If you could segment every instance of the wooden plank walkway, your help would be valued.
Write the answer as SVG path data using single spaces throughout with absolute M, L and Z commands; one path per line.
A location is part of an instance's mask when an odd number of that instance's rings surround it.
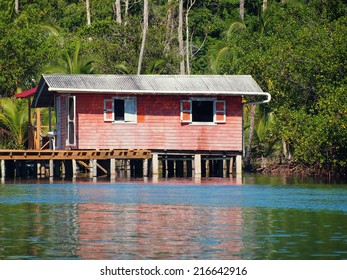
M 134 150 L 120 149 L 115 149 L 113 150 L 0 150 L 0 160 L 90 160 L 94 159 L 98 160 L 117 159 L 147 159 L 151 157 L 151 151 L 143 149 Z

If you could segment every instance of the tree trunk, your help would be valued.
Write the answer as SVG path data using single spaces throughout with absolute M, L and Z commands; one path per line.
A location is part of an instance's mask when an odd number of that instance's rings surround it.
M 18 15 L 19 11 L 19 0 L 15 0 L 15 11 Z
M 186 66 L 187 74 L 190 75 L 190 55 L 191 49 L 190 51 L 189 34 L 189 13 L 193 5 L 195 4 L 196 0 L 191 0 L 187 1 L 187 8 L 185 20 L 186 28 Z
M 127 25 L 128 19 L 129 2 L 129 0 L 125 0 L 125 9 L 124 13 L 125 17 L 124 25 Z
M 166 57 L 167 56 L 170 49 L 171 41 L 172 41 L 173 25 L 173 8 L 174 10 L 173 0 L 168 0 L 167 20 L 166 25 L 165 43 L 163 53 Z
M 121 24 L 122 23 L 121 12 L 121 5 L 120 0 L 116 0 L 113 7 L 114 13 L 114 17 L 115 17 L 118 24 Z
M 179 48 L 180 66 L 180 74 L 183 75 L 185 74 L 185 54 L 184 50 L 183 33 L 183 0 L 179 0 L 179 19 L 178 34 Z
M 87 25 L 90 26 L 91 26 L 91 17 L 90 8 L 90 4 L 89 0 L 86 0 L 86 4 L 87 20 Z
M 287 144 L 284 138 L 282 138 L 282 144 L 283 154 L 286 160 L 290 160 L 291 159 L 291 155 L 290 152 L 287 147 Z
M 240 16 L 242 20 L 244 20 L 244 16 L 245 10 L 244 5 L 245 7 L 245 0 L 240 0 Z
M 245 162 L 245 166 L 248 167 L 250 166 L 251 154 L 252 143 L 254 134 L 255 120 L 256 109 L 256 105 L 250 105 L 250 120 L 249 133 L 247 145 L 246 151 Z
M 269 0 L 263 0 L 263 3 L 262 8 L 263 12 L 267 9 L 268 1 Z
M 148 0 L 144 0 L 144 4 L 143 21 L 143 31 L 141 48 L 139 57 L 137 74 L 140 75 L 141 71 L 142 64 L 145 47 L 147 31 L 148 27 Z

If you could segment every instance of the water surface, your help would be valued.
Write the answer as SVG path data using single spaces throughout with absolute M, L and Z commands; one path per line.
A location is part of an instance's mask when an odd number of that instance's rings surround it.
M 140 181 L 118 182 L 81 182 L 33 183 L 25 182 L 0 184 L 0 259 L 347 259 L 347 185 L 306 182 L 269 177 L 249 177 L 240 182 L 228 179 L 203 179 L 198 185 L 191 180 L 167 180 L 154 183 Z

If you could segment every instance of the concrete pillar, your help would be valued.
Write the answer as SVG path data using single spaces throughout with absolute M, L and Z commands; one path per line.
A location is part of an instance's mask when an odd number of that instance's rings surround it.
M 89 162 L 90 171 L 89 176 L 91 178 L 97 177 L 97 160 L 93 159 L 92 158 Z
M 41 178 L 41 165 L 40 161 L 37 161 L 36 165 L 37 173 L 37 177 L 38 179 Z
M 152 156 L 152 175 L 154 176 L 158 176 L 159 174 L 159 158 L 158 153 L 153 153 Z
M 6 175 L 5 160 L 1 160 L 0 164 L 1 174 L 1 179 L 4 180 L 6 176 L 5 173 Z
M 66 170 L 65 161 L 62 161 L 61 164 L 61 178 L 64 179 L 65 179 L 66 175 Z
M 113 180 L 116 178 L 116 160 L 114 159 L 110 159 L 110 179 Z
M 194 157 L 194 177 L 197 178 L 201 178 L 201 154 L 196 154 Z
M 144 159 L 143 162 L 143 177 L 148 177 L 148 159 Z
M 236 158 L 236 175 L 242 175 L 242 157 L 241 155 L 237 155 Z
M 77 177 L 77 164 L 76 160 L 73 159 L 72 162 L 72 179 L 76 179 Z
M 130 178 L 131 176 L 131 169 L 130 160 L 125 160 L 126 172 L 126 178 Z
M 52 158 L 50 161 L 49 159 L 49 177 L 52 178 L 54 177 L 54 162 Z

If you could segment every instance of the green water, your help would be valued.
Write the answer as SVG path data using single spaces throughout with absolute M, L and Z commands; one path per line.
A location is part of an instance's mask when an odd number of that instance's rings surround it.
M 28 182 L 0 184 L 0 259 L 257 259 L 347 259 L 347 186 L 340 183 L 331 183 L 291 178 L 253 176 L 244 178 L 241 182 L 228 179 L 203 179 L 198 183 L 188 180 L 168 180 L 156 182 L 133 181 L 112 183 L 106 182 L 58 182 L 54 183 Z

